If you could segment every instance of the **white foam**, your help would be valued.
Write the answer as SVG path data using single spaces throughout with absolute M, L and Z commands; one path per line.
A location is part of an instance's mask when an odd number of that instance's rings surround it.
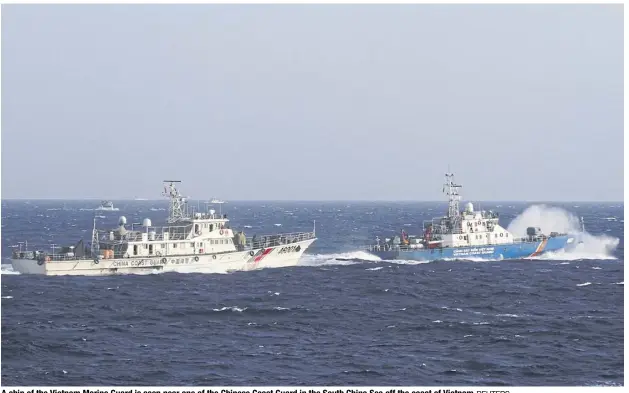
M 11 275 L 9 274 L 18 275 L 21 273 L 13 270 L 13 266 L 10 264 L 3 264 L 1 265 L 0 266 L 0 274 L 4 274 Z
M 574 234 L 582 243 L 578 244 L 572 249 L 568 251 L 563 250 L 545 253 L 531 259 L 563 260 L 604 259 L 606 260 L 617 259 L 613 254 L 621 239 L 606 235 L 593 235 L 587 232 L 581 232 L 581 224 L 578 218 L 573 214 L 561 208 L 542 205 L 534 205 L 529 207 L 512 221 L 509 225 L 507 229 L 515 235 L 520 236 L 525 236 L 527 227 L 540 227 L 544 233 L 557 232 Z
M 213 309 L 213 311 L 219 312 L 223 311 L 230 310 L 234 312 L 242 312 L 246 310 L 247 308 L 248 307 L 241 308 L 234 306 L 232 307 L 223 307 L 220 309 Z
M 3 299 L 11 299 L 14 297 L 12 296 L 2 296 Z
M 304 254 L 300 261 L 300 265 L 305 266 L 343 265 L 350 265 L 368 262 L 383 262 L 395 264 L 410 265 L 427 264 L 437 260 L 420 261 L 416 260 L 406 260 L 402 259 L 396 260 L 383 260 L 376 256 L 365 251 L 351 251 L 353 252 L 322 254 Z M 481 258 L 439 258 L 440 261 L 458 261 L 481 262 L 489 262 L 498 260 L 485 259 Z M 365 270 L 379 270 L 379 267 L 367 269 Z
M 355 251 L 353 252 L 326 254 L 304 254 L 300 261 L 300 265 L 309 266 L 336 265 L 348 265 L 367 262 L 378 262 L 382 260 L 375 255 L 362 251 Z
M 592 284 L 591 282 L 586 282 L 584 283 L 578 284 L 576 285 L 580 287 L 583 286 L 588 286 Z

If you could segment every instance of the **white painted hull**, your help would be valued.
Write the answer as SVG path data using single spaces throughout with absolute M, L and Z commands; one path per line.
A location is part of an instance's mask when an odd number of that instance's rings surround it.
M 40 265 L 36 260 L 26 259 L 12 259 L 13 270 L 23 274 L 58 275 L 82 275 L 97 276 L 127 274 L 150 274 L 158 272 L 199 273 L 227 273 L 237 271 L 246 271 L 267 268 L 287 267 L 296 265 L 305 251 L 317 238 L 313 238 L 303 241 L 260 249 L 233 252 L 211 255 L 211 254 L 158 257 L 145 257 L 110 259 L 102 259 L 97 263 L 91 259 L 45 262 Z M 295 249 L 299 246 L 299 250 Z

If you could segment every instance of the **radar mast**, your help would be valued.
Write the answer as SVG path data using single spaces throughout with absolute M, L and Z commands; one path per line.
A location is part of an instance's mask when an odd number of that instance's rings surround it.
M 175 183 L 181 183 L 181 181 L 175 180 L 164 180 L 164 190 L 163 195 L 169 198 L 169 215 L 167 219 L 167 223 L 173 223 L 189 219 L 187 209 L 187 203 L 186 198 L 181 195 L 179 191 L 175 186 Z
M 453 182 L 454 174 L 448 171 L 445 175 L 445 183 L 443 188 L 443 192 L 448 196 L 448 217 L 457 217 L 460 215 L 459 204 L 461 197 L 458 191 L 458 189 L 462 187 L 461 185 L 458 185 Z
M 91 249 L 90 249 L 92 257 L 94 261 L 98 261 L 100 258 L 100 244 L 98 236 L 98 232 L 96 229 L 96 216 L 94 216 L 93 221 L 93 227 L 91 245 Z

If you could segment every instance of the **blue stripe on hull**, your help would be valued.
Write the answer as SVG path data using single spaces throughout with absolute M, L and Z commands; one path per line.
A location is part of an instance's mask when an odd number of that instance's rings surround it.
M 544 241 L 529 242 L 501 245 L 491 245 L 468 247 L 402 250 L 376 251 L 369 251 L 383 260 L 407 260 L 428 261 L 442 259 L 454 259 L 479 258 L 491 260 L 494 259 L 518 259 L 530 257 L 537 252 L 540 255 L 546 252 L 557 251 L 566 248 L 570 236 L 559 236 L 548 238 L 545 245 L 543 245 Z

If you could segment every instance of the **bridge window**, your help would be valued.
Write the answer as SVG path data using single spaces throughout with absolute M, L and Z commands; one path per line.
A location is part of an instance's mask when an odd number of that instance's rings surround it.
M 138 249 L 137 245 L 134 245 L 133 248 L 133 254 L 136 255 L 138 254 Z
M 177 243 L 173 243 L 173 248 L 177 248 Z

